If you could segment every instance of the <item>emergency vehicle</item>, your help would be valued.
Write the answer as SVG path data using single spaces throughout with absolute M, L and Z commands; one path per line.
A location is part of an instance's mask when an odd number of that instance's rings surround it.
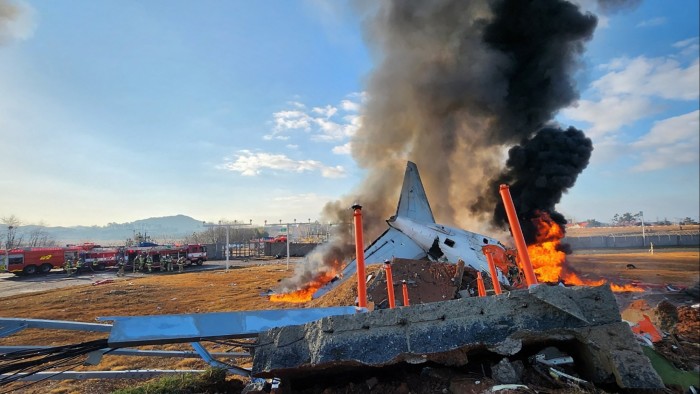
M 197 265 L 201 266 L 207 259 L 207 251 L 205 245 L 197 244 L 190 244 L 188 245 L 160 245 L 148 246 L 128 247 L 123 250 L 126 268 L 133 268 L 133 263 L 139 255 L 147 256 L 151 257 L 153 269 L 160 269 L 161 257 L 168 256 L 175 261 L 181 257 L 185 257 L 186 265 Z
M 67 258 L 77 255 L 83 250 L 78 247 L 45 247 L 41 248 L 18 248 L 4 251 L 2 258 L 7 271 L 18 275 L 22 274 L 27 275 L 38 273 L 46 274 L 55 268 L 62 268 Z M 5 264 L 5 256 L 7 256 L 8 264 Z
M 16 248 L 0 254 L 0 272 L 5 271 L 20 275 L 46 274 L 55 268 L 63 268 L 66 261 L 71 260 L 75 268 L 81 271 L 100 271 L 118 265 L 120 258 L 130 267 L 138 255 L 142 254 L 151 255 L 155 268 L 160 268 L 160 256 L 169 255 L 175 260 L 181 257 L 185 257 L 187 265 L 202 265 L 207 259 L 206 246 L 199 244 L 176 246 L 127 247 L 102 247 L 92 244 L 83 244 L 64 247 Z M 5 263 L 6 256 L 10 264 Z

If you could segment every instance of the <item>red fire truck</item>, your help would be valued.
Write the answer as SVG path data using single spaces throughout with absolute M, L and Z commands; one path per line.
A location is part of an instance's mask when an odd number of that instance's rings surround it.
M 158 245 L 150 246 L 130 247 L 124 248 L 123 252 L 126 266 L 127 269 L 133 268 L 133 263 L 139 255 L 145 255 L 151 257 L 153 269 L 160 269 L 161 258 L 166 255 L 175 260 L 184 257 L 187 265 L 191 265 L 195 264 L 201 266 L 207 259 L 207 253 L 206 246 L 199 244 L 190 244 L 188 245 Z
M 19 275 L 45 274 L 56 268 L 63 268 L 66 261 L 71 260 L 79 270 L 99 271 L 117 265 L 120 258 L 124 259 L 125 263 L 130 266 L 138 255 L 144 253 L 151 256 L 154 263 L 154 268 L 160 268 L 160 256 L 169 255 L 174 259 L 185 257 L 187 265 L 202 265 L 207 259 L 206 246 L 198 244 L 175 246 L 156 246 L 127 248 L 121 247 L 102 247 L 92 244 L 79 245 L 63 247 L 23 248 L 12 249 L 6 252 L 0 250 L 0 272 L 7 271 Z M 10 264 L 4 263 L 6 255 Z
M 28 275 L 38 273 L 45 274 L 55 268 L 59 268 L 63 267 L 65 260 L 79 254 L 82 249 L 78 247 L 45 247 L 43 248 L 22 248 L 12 249 L 3 253 L 2 259 L 5 260 L 5 255 L 7 255 L 8 263 L 6 266 L 7 271 L 17 274 L 23 274 Z
M 120 252 L 119 248 L 106 248 L 90 244 L 62 247 L 30 247 L 13 249 L 3 253 L 0 260 L 7 271 L 17 274 L 29 275 L 37 273 L 45 274 L 56 268 L 63 268 L 66 261 L 70 260 L 82 269 L 87 269 L 93 271 L 103 270 L 116 264 Z M 3 263 L 7 254 L 9 264 Z

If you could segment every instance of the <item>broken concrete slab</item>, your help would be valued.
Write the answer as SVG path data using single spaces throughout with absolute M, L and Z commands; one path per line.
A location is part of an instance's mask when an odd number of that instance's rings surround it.
M 519 353 L 525 346 L 531 348 L 539 344 L 543 347 L 553 341 L 565 344 L 577 351 L 585 378 L 596 383 L 615 383 L 621 388 L 662 388 L 663 384 L 636 342 L 627 324 L 622 322 L 613 295 L 608 286 L 567 288 L 555 287 L 539 291 L 518 290 L 492 297 L 470 298 L 425 304 L 402 308 L 380 310 L 352 316 L 333 316 L 303 325 L 276 328 L 260 334 L 253 358 L 253 375 L 263 377 L 294 378 L 312 374 L 340 372 L 365 366 L 379 367 L 404 362 L 431 361 L 445 365 L 466 365 L 470 352 L 493 352 L 508 356 Z M 552 299 L 558 297 L 568 299 L 562 303 Z
M 529 289 L 529 293 L 542 301 L 547 303 L 581 320 L 586 323 L 588 323 L 583 313 L 576 302 L 569 296 L 560 297 L 556 290 L 556 286 L 548 286 L 545 285 L 541 286 L 534 286 Z

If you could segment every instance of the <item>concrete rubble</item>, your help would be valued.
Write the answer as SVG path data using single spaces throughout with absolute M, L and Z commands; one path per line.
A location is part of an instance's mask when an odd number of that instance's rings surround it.
M 518 290 L 491 297 L 462 299 L 416 305 L 403 308 L 377 310 L 353 315 L 329 317 L 303 325 L 276 328 L 261 334 L 253 356 L 253 376 L 291 380 L 324 374 L 347 373 L 369 367 L 382 367 L 404 363 L 415 364 L 429 361 L 446 366 L 460 367 L 480 358 L 525 358 L 548 346 L 556 345 L 575 359 L 576 369 L 581 378 L 596 384 L 613 385 L 623 389 L 661 389 L 664 385 L 637 343 L 628 325 L 622 321 L 613 294 L 608 286 L 567 288 L 539 285 L 527 290 Z M 517 380 L 504 362 L 501 369 L 505 376 L 497 380 L 510 383 Z

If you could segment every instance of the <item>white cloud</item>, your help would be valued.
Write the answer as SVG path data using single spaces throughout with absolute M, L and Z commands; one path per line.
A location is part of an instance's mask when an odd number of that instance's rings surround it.
M 326 166 L 319 161 L 311 160 L 294 160 L 282 154 L 274 154 L 262 152 L 253 152 L 246 150 L 238 152 L 235 159 L 224 164 L 223 168 L 231 171 L 238 172 L 242 175 L 247 176 L 255 176 L 260 174 L 263 170 L 268 169 L 275 171 L 303 173 L 304 172 L 319 171 L 323 177 L 330 178 L 337 178 L 345 176 L 345 169 L 341 166 Z
M 575 107 L 565 109 L 562 113 L 566 116 L 574 120 L 587 122 L 593 124 L 587 131 L 590 137 L 599 137 L 616 130 L 623 126 L 643 117 L 654 113 L 655 109 L 650 99 L 646 97 L 634 96 L 610 96 L 608 97 L 603 97 L 600 101 L 580 100 Z
M 700 95 L 700 63 L 696 53 L 691 62 L 685 65 L 678 60 L 678 55 L 674 54 L 664 57 L 650 58 L 643 56 L 632 58 L 621 57 L 613 59 L 607 64 L 599 66 L 608 72 L 590 85 L 589 90 L 597 99 L 581 100 L 573 106 L 562 111 L 562 115 L 574 120 L 590 123 L 589 135 L 595 140 L 617 131 L 622 127 L 631 125 L 641 119 L 658 114 L 670 106 L 661 100 L 688 101 L 697 100 Z M 673 46 L 683 51 L 697 44 L 697 37 L 677 42 Z
M 332 152 L 335 154 L 344 155 L 349 155 L 351 152 L 351 142 L 348 142 L 342 145 L 336 146 L 332 148 Z
M 637 27 L 651 27 L 660 26 L 666 24 L 667 20 L 667 18 L 663 17 L 656 17 L 651 19 L 650 19 L 639 22 L 636 26 Z
M 639 150 L 642 161 L 632 169 L 636 171 L 651 171 L 680 165 L 698 163 L 700 154 L 698 150 L 700 143 L 700 111 L 696 110 L 689 113 L 655 122 L 651 130 L 631 145 Z
M 681 49 L 681 54 L 685 56 L 696 56 L 700 50 L 700 41 L 699 37 L 693 37 L 688 39 L 676 42 L 672 47 Z
M 325 107 L 314 107 L 311 111 L 322 116 L 326 118 L 330 118 L 331 117 L 336 113 L 337 113 L 337 108 L 330 105 L 326 105 Z
M 360 103 L 351 101 L 349 100 L 342 100 L 341 103 L 341 107 L 344 111 L 349 112 L 358 112 L 360 109 Z
M 287 111 L 281 111 L 273 114 L 274 122 L 276 131 L 293 130 L 310 130 L 312 119 L 309 115 L 302 111 L 298 110 L 289 110 Z
M 311 133 L 311 139 L 315 141 L 341 141 L 352 137 L 361 125 L 362 118 L 357 113 L 366 98 L 365 93 L 352 93 L 339 104 L 345 115 L 340 117 L 338 106 L 329 105 L 314 107 L 309 111 L 305 110 L 306 106 L 302 103 L 295 101 L 289 102 L 295 109 L 279 111 L 273 114 L 273 132 L 262 138 L 266 140 L 285 140 L 289 138 L 286 134 L 290 132 L 299 130 Z
M 16 40 L 25 40 L 31 38 L 36 28 L 36 20 L 35 11 L 26 1 L 18 0 L 20 1 L 0 0 L 0 44 Z
M 336 122 L 323 119 L 316 119 L 315 121 L 321 133 L 314 136 L 311 139 L 323 141 L 334 141 L 343 140 L 352 137 L 360 126 L 361 124 L 361 116 L 349 115 L 342 118 L 342 122 Z
M 299 145 L 295 144 L 289 144 L 285 146 L 289 149 L 297 150 L 299 147 Z
M 677 60 L 669 58 L 648 58 L 641 56 L 633 59 L 617 59 L 608 66 L 612 71 L 593 83 L 593 88 L 608 95 L 619 95 L 656 96 L 667 99 L 682 100 L 690 100 L 697 99 L 699 95 L 700 73 L 700 67 L 697 57 L 692 64 L 684 68 Z

